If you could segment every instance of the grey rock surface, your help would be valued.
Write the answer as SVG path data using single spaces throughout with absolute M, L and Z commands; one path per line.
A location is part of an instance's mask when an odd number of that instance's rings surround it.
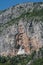
M 2 31 L 2 34 L 0 35 L 0 53 L 1 55 L 7 55 L 10 54 L 10 52 L 12 53 L 13 56 L 13 53 L 15 54 L 16 37 L 15 36 L 16 34 L 19 34 L 19 32 L 18 32 L 18 26 L 20 23 L 23 23 L 24 29 L 25 29 L 25 32 L 24 33 L 26 33 L 27 36 L 28 36 L 28 38 L 31 38 L 33 40 L 31 44 L 35 47 L 37 48 L 37 47 L 39 48 L 43 46 L 43 21 L 41 21 L 41 20 L 37 21 L 37 19 L 36 20 L 33 18 L 33 20 L 31 20 L 31 18 L 29 20 L 24 16 L 24 18 L 23 19 L 21 18 L 21 19 L 19 19 L 17 22 L 19 22 L 18 24 L 16 24 L 14 23 L 13 25 L 9 26 L 7 28 L 4 28 L 4 30 Z M 6 22 L 10 21 L 10 20 L 19 17 L 20 15 L 23 14 L 24 12 L 28 12 L 29 11 L 29 12 L 32 12 L 33 9 L 35 8 L 37 4 L 35 6 L 33 6 L 33 3 L 25 3 L 25 4 L 21 4 L 14 7 L 12 7 L 8 9 L 4 12 L 2 14 L 0 14 L 0 25 L 1 23 L 5 24 Z M 39 4 L 38 4 L 38 7 L 36 7 L 40 9 L 40 7 L 42 8 L 42 6 L 41 5 L 39 6 Z M 19 22 L 21 20 L 21 22 Z M 27 21 L 29 21 L 27 22 Z M 35 41 L 35 40 L 37 40 Z M 12 52 L 14 52 L 12 53 Z M 37 43 L 38 42 L 38 43 Z

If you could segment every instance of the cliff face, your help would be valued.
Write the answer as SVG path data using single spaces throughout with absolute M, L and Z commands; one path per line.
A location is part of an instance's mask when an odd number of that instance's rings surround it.
M 8 55 L 12 55 L 23 54 L 31 54 L 31 52 L 35 50 L 38 51 L 40 47 L 41 48 L 43 45 L 43 11 L 42 13 L 43 9 L 43 5 L 42 7 L 43 4 L 41 3 L 34 3 L 36 4 L 32 3 L 24 3 L 26 4 L 21 4 L 14 7 L 12 7 L 8 9 L 4 12 L 3 11 L 0 15 L 0 55 L 6 55 L 4 56 Z
M 26 3 L 18 5 L 12 7 L 5 10 L 3 10 L 3 11 L 0 15 L 0 23 L 4 23 L 2 24 L 6 23 L 6 22 L 11 20 L 11 19 L 19 17 L 19 16 L 25 12 L 26 12 L 30 9 L 31 11 L 33 8 L 33 3 Z

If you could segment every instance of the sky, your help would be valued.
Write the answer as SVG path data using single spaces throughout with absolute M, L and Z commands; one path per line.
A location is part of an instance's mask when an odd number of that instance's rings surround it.
M 0 0 L 0 10 L 3 10 L 8 8 L 14 5 L 19 4 L 25 2 L 43 2 L 43 0 Z

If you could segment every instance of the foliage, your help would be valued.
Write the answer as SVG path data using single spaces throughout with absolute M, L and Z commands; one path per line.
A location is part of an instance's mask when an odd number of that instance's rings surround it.
M 41 49 L 40 47 L 39 54 L 38 54 L 39 56 L 41 52 L 41 56 L 40 56 L 36 58 L 34 57 L 37 56 L 36 53 L 36 51 L 32 52 L 32 54 L 30 55 L 24 55 L 26 54 L 22 55 L 19 55 L 11 57 L 10 56 L 4 57 L 6 56 L 0 56 L 0 65 L 26 65 L 30 60 L 34 60 L 33 61 L 31 65 L 43 65 L 43 46 Z
M 43 58 L 39 58 L 34 61 L 33 62 L 31 65 L 43 65 Z

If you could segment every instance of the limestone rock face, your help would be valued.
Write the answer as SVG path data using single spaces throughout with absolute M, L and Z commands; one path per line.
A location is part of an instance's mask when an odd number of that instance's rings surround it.
M 43 31 L 41 29 L 42 27 L 40 23 L 42 23 L 43 24 L 42 22 L 39 22 L 37 24 L 35 22 L 32 21 L 32 23 L 31 22 L 25 23 L 23 22 L 24 20 L 20 19 L 18 25 L 15 25 L 15 24 L 13 26 L 8 27 L 7 29 L 3 31 L 3 32 L 0 38 L 0 53 L 1 55 L 5 55 L 6 56 L 6 55 L 17 55 L 17 54 L 22 54 L 22 53 L 19 52 L 23 52 L 23 54 L 31 54 L 31 51 L 33 51 L 36 50 L 37 51 L 39 50 L 39 48 L 41 48 L 43 46 L 43 38 L 41 37 L 41 32 Z M 25 24 L 25 25 L 24 25 Z M 5 32 L 4 32 L 5 31 Z M 20 50 L 21 49 L 21 50 Z
M 23 4 L 17 5 L 16 6 L 9 8 L 6 10 L 4 10 L 6 11 L 1 14 L 0 15 L 0 23 L 4 23 L 2 24 L 6 23 L 6 22 L 11 20 L 11 19 L 19 17 L 22 13 L 27 12 L 30 8 L 32 11 L 33 3 L 27 3 Z
M 30 12 L 32 12 L 35 7 L 38 11 L 39 10 L 42 8 L 40 4 L 35 4 L 35 6 L 33 6 L 33 3 L 28 3 L 24 4 L 21 4 L 14 7 L 10 8 L 1 14 L 0 15 L 0 27 L 2 23 L 2 25 L 1 30 L 3 26 L 3 30 L 0 35 L 0 55 L 5 55 L 3 56 L 12 55 L 10 56 L 21 54 L 31 54 L 31 52 L 35 50 L 38 51 L 40 47 L 41 48 L 43 45 L 43 22 L 40 18 L 40 17 L 33 16 L 29 18 L 28 16 L 27 18 L 28 14 L 26 15 L 24 15 L 25 13 L 29 11 Z M 6 25 L 7 25 L 9 26 L 7 28 Z M 8 24 L 13 24 L 11 25 Z M 22 17 L 23 16 L 25 17 Z M 8 22 L 9 21 L 11 22 Z
M 27 35 L 25 29 L 25 25 L 24 27 L 23 23 L 21 19 L 18 26 L 18 32 L 20 32 L 16 35 L 19 36 L 15 38 L 17 38 L 17 44 L 18 44 L 23 47 L 26 53 L 30 53 L 29 44 L 28 36 Z

